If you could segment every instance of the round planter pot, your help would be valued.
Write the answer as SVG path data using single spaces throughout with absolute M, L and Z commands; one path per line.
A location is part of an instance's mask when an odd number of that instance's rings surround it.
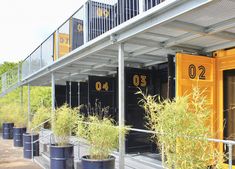
M 2 137 L 4 138 L 2 139 L 13 139 L 13 131 L 14 123 L 3 123 L 3 128 L 2 126 L 3 133 Z
M 23 128 L 18 128 L 14 127 L 13 129 L 13 133 L 14 147 L 23 147 L 23 134 L 26 133 L 26 128 L 25 127 Z
M 89 158 L 91 157 L 87 156 L 83 156 L 81 160 L 82 168 L 83 169 L 115 169 L 115 157 L 111 156 L 107 159 L 101 160 L 94 160 Z
M 61 146 L 53 145 L 53 143 L 50 147 L 50 169 L 74 169 L 74 146 L 70 144 L 65 146 Z
M 39 139 L 39 134 L 25 133 L 23 135 L 23 146 L 24 146 L 23 150 L 24 154 L 24 158 L 31 159 L 32 157 L 32 139 L 33 141 L 33 142 Z M 33 143 L 33 156 L 39 156 L 39 142 L 35 142 L 37 143 Z

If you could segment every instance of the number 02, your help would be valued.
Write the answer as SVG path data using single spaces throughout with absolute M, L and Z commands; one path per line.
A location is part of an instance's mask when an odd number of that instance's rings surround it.
M 188 74 L 191 79 L 195 79 L 195 78 L 197 74 L 197 69 L 195 65 L 194 64 L 190 64 L 192 65 L 189 65 L 188 70 Z M 205 74 L 206 72 L 206 68 L 202 65 L 201 64 L 198 68 L 199 72 L 199 79 L 201 80 L 205 80 L 206 78 Z

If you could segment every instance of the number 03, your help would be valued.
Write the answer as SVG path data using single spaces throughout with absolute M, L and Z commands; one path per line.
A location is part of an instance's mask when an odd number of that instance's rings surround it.
M 146 87 L 147 83 L 147 79 L 146 81 L 147 77 L 144 75 L 134 75 L 133 78 L 133 85 L 137 87 Z

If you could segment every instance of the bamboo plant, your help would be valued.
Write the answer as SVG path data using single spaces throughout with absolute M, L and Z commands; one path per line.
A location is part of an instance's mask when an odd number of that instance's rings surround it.
M 118 148 L 119 135 L 122 134 L 124 139 L 127 132 L 127 131 L 125 127 L 121 128 L 117 127 L 115 122 L 111 117 L 107 116 L 107 112 L 109 111 L 109 107 L 104 107 L 102 108 L 100 103 L 96 102 L 94 108 L 89 108 L 93 112 L 88 115 L 89 116 L 85 118 L 83 117 L 79 119 L 83 121 L 78 121 L 77 132 L 77 137 L 79 138 L 83 138 L 90 144 L 89 151 L 89 158 L 92 159 L 97 160 L 101 160 L 108 159 L 109 158 L 112 151 Z
M 10 105 L 6 104 L 2 105 L 1 104 L 0 111 L 0 119 L 1 123 L 5 123 L 3 122 L 8 123 L 12 123 L 14 119 L 14 117 L 10 110 L 11 106 L 10 108 Z
M 80 117 L 79 114 L 79 108 L 71 108 L 67 105 L 63 105 L 62 107 L 56 109 L 52 116 L 52 130 L 55 136 L 56 141 L 59 147 L 60 146 L 64 146 L 68 144 L 69 144 L 69 138 L 71 134 L 76 127 L 78 119 L 79 120 Z
M 35 113 L 33 115 L 32 120 L 30 124 L 30 130 L 34 130 L 30 132 L 36 132 L 37 134 L 40 130 L 40 126 L 39 125 L 48 120 L 51 118 L 51 109 L 47 107 L 43 106 L 39 107 Z
M 193 88 L 192 94 L 186 96 L 178 97 L 172 100 L 166 99 L 168 100 L 161 101 L 161 98 L 157 96 L 152 96 L 143 94 L 142 92 L 137 92 L 143 95 L 143 99 L 141 100 L 141 104 L 146 111 L 148 122 L 147 126 L 152 130 L 156 132 L 155 140 L 164 155 L 165 158 L 163 163 L 165 168 L 190 169 L 205 169 L 209 166 L 213 166 L 213 168 L 221 168 L 224 161 L 224 157 L 223 153 L 219 153 L 214 144 L 208 142 L 207 138 L 210 138 L 212 135 L 208 124 L 212 112 L 208 105 L 208 102 L 204 93 L 206 91 L 201 91 L 197 88 Z
M 27 114 L 24 108 L 25 107 L 22 107 L 16 104 L 17 105 L 11 105 L 13 110 L 12 111 L 14 119 L 13 120 L 15 127 L 26 127 L 27 125 L 27 118 L 28 120 Z
M 81 122 L 78 126 L 78 131 L 77 133 L 78 137 L 81 137 L 87 140 L 90 145 L 89 151 L 89 155 L 90 159 L 94 159 L 99 160 L 108 159 L 110 155 L 110 154 L 114 149 L 118 148 L 119 128 L 115 125 L 114 121 L 110 118 L 105 117 L 101 119 L 97 116 L 93 115 L 88 117 L 86 122 L 89 124 L 85 124 Z M 125 130 L 122 130 L 123 135 L 125 135 Z

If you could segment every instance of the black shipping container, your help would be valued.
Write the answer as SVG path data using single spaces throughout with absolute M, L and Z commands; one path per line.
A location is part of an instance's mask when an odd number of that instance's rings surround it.
M 89 1 L 88 6 L 88 36 L 89 40 L 93 39 L 96 37 L 113 28 L 115 24 L 114 21 L 114 6 L 112 5 L 102 3 L 91 1 Z
M 129 68 L 125 68 L 125 117 L 126 125 L 130 125 L 134 128 L 143 129 L 148 129 L 145 127 L 146 125 L 145 115 L 146 116 L 144 109 L 140 107 L 138 103 L 140 99 L 142 99 L 141 95 L 137 95 L 136 93 L 139 89 L 137 88 L 139 88 L 144 92 L 148 92 L 149 94 L 153 94 L 152 75 L 152 71 L 150 70 L 145 69 Z M 155 147 L 151 140 L 152 135 L 145 133 L 131 131 L 128 135 L 126 139 L 126 151 L 129 152 L 152 152 Z
M 138 15 L 139 11 L 139 1 L 137 0 L 118 0 L 118 2 L 115 6 L 116 17 L 117 23 L 118 25 L 132 18 L 137 15 Z
M 80 19 L 73 18 L 72 23 L 72 31 L 73 29 L 72 38 L 72 50 L 73 50 L 83 45 L 84 44 L 84 40 L 83 25 L 83 20 L 78 20 Z
M 82 106 L 80 110 L 82 114 L 87 115 L 88 98 L 88 83 L 86 82 L 79 82 L 78 91 L 78 104 L 79 106 L 83 105 Z
M 153 79 L 154 93 L 155 95 L 159 95 L 162 99 L 166 99 L 168 98 L 167 94 L 168 96 L 168 62 L 160 64 L 158 64 L 153 66 Z M 173 82 L 173 94 L 174 92 L 173 98 L 175 95 L 175 79 Z M 174 77 L 173 78 L 174 80 Z
M 60 107 L 66 103 L 67 103 L 66 98 L 66 85 L 55 85 L 55 106 L 56 108 Z
M 67 104 L 71 106 L 72 108 L 77 107 L 78 107 L 78 82 L 66 82 L 66 98 Z M 71 96 L 70 94 L 71 91 Z
M 101 108 L 108 107 L 108 112 L 105 112 L 108 114 L 99 114 L 102 116 L 108 116 L 114 118 L 116 121 L 116 99 L 115 82 L 115 78 L 111 77 L 90 76 L 89 75 L 88 86 L 88 98 L 91 110 L 90 108 L 89 113 L 102 113 L 94 111 L 95 105 L 96 104 L 100 104 Z

